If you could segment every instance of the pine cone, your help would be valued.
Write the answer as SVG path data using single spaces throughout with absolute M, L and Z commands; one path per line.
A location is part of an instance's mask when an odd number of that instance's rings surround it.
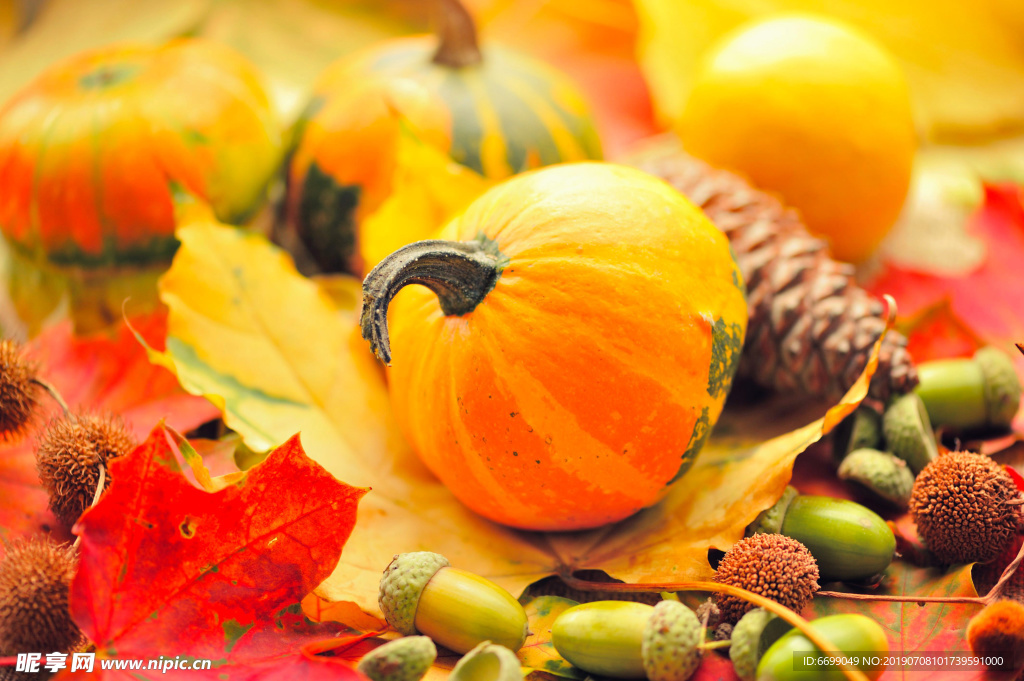
M 809 234 L 796 211 L 732 173 L 714 168 L 685 154 L 675 136 L 662 136 L 654 139 L 625 161 L 663 179 L 701 207 L 714 224 L 728 236 L 747 286 L 750 316 L 747 337 L 739 372 L 768 388 L 823 397 L 838 400 L 863 372 L 871 349 L 885 327 L 883 303 L 855 285 L 853 266 L 831 260 L 827 243 Z M 906 338 L 890 330 L 882 344 L 878 367 L 870 387 L 871 396 L 885 401 L 889 395 L 907 392 L 917 384 L 917 372 L 906 349 Z

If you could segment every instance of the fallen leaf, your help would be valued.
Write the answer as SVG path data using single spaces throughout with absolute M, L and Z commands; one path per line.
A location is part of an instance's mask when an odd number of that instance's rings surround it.
M 869 290 L 877 295 L 890 294 L 897 300 L 904 319 L 925 316 L 937 303 L 948 308 L 939 313 L 941 328 L 936 331 L 999 347 L 1010 353 L 1020 377 L 1024 380 L 1024 359 L 1011 345 L 1024 336 L 1024 296 L 1020 295 L 1018 271 L 1024 256 L 1024 189 L 1011 185 L 985 187 L 985 201 L 971 221 L 972 233 L 984 242 L 988 257 L 969 275 L 955 277 L 938 275 L 888 264 L 883 272 L 867 285 Z M 927 336 L 915 338 L 912 333 L 913 357 L 918 362 L 950 355 L 950 348 Z M 1013 428 L 1018 431 L 1024 430 L 1024 418 L 1019 412 Z M 957 354 L 970 354 L 968 345 L 958 341 Z
M 148 361 L 146 354 L 126 326 L 122 325 L 113 335 L 84 338 L 72 336 L 70 322 L 64 322 L 47 330 L 27 346 L 28 355 L 40 365 L 40 375 L 55 386 L 73 411 L 86 410 L 119 414 L 135 437 L 141 440 L 156 422 L 163 419 L 173 427 L 188 430 L 217 417 L 217 409 L 207 401 L 188 394 L 181 389 L 174 375 Z M 0 537 L 7 538 L 42 532 L 56 532 L 59 537 L 66 533 L 47 509 L 48 496 L 40 485 L 35 466 L 35 434 L 13 443 L 0 443 Z M 132 321 L 138 331 L 156 343 L 161 343 L 165 333 L 165 318 L 161 315 L 152 315 Z M 43 411 L 37 422 L 41 426 L 60 411 L 55 403 L 43 393 L 41 400 Z
M 554 596 L 540 596 L 523 605 L 528 617 L 530 635 L 523 646 L 517 653 L 523 667 L 533 671 L 545 672 L 556 676 L 579 680 L 586 679 L 587 673 L 574 667 L 561 656 L 554 647 L 551 637 L 551 627 L 560 614 L 579 603 L 570 599 Z
M 185 439 L 160 424 L 134 452 L 109 464 L 115 482 L 95 507 L 85 512 L 75 528 L 81 539 L 79 568 L 71 587 L 70 610 L 75 621 L 95 645 L 98 658 L 154 658 L 170 653 L 214 661 L 220 674 L 247 676 L 254 665 L 258 675 L 286 673 L 283 664 L 295 661 L 305 645 L 319 639 L 338 637 L 350 632 L 338 624 L 314 624 L 302 614 L 300 600 L 331 572 L 355 522 L 357 504 L 366 491 L 338 481 L 304 454 L 297 435 L 289 439 L 236 482 L 214 493 L 190 485 L 178 465 L 175 450 Z M 351 668 L 343 667 L 338 678 L 360 679 Z M 259 672 L 259 665 L 272 662 L 275 668 Z M 314 659 L 302 664 L 322 664 Z
M 153 353 L 154 360 L 173 368 L 188 391 L 209 395 L 225 408 L 224 420 L 254 449 L 268 448 L 299 429 L 310 456 L 338 477 L 374 489 L 362 503 L 359 520 L 336 572 L 317 592 L 327 601 L 354 601 L 368 613 L 377 614 L 376 593 L 381 572 L 395 553 L 425 549 L 445 554 L 454 565 L 489 577 L 516 595 L 539 578 L 585 568 L 603 569 L 613 577 L 633 582 L 696 579 L 712 575 L 706 557 L 708 547 L 729 548 L 759 511 L 775 502 L 788 481 L 795 456 L 826 433 L 863 398 L 875 358 L 842 403 L 808 425 L 764 442 L 746 426 L 749 416 L 729 427 L 726 417 L 692 469 L 663 502 L 620 523 L 588 532 L 547 534 L 516 531 L 487 522 L 464 508 L 425 468 L 396 433 L 383 380 L 355 326 L 353 310 L 338 310 L 315 283 L 299 276 L 288 258 L 260 237 L 210 223 L 195 223 L 179 230 L 182 246 L 161 285 L 162 298 L 170 310 L 166 353 Z M 764 420 L 779 433 L 777 413 Z
M 895 655 L 961 654 L 970 655 L 970 647 L 966 640 L 966 630 L 969 619 L 982 609 L 980 604 L 964 603 L 909 603 L 816 597 L 802 614 L 818 617 L 842 613 L 857 613 L 865 615 L 881 624 L 889 642 L 889 651 Z M 897 560 L 887 569 L 880 587 L 869 592 L 873 595 L 963 597 L 977 597 L 971 574 L 971 566 L 955 566 L 950 569 L 917 567 L 903 560 Z M 982 679 L 994 680 L 1013 677 L 986 672 L 978 668 L 951 668 L 925 671 L 922 664 L 912 664 L 904 671 L 891 667 L 882 677 L 881 681 L 909 678 L 927 678 L 931 681 Z

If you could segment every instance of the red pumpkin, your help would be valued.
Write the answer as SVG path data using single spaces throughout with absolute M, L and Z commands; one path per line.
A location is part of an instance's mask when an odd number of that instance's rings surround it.
M 161 46 L 123 45 L 83 54 L 50 68 L 8 102 L 0 115 L 0 229 L 12 244 L 36 258 L 56 264 L 90 267 L 167 261 L 177 247 L 174 237 L 174 196 L 182 190 L 209 202 L 221 221 L 237 223 L 252 215 L 264 201 L 266 188 L 280 160 L 281 131 L 273 109 L 256 71 L 243 57 L 223 45 L 196 39 L 180 39 Z

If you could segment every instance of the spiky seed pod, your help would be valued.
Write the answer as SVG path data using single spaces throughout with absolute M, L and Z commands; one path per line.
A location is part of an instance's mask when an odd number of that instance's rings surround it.
M 738 541 L 722 558 L 713 581 L 742 588 L 775 601 L 798 612 L 806 605 L 818 589 L 819 572 L 816 561 L 808 549 L 799 541 L 780 534 L 756 534 Z M 735 624 L 747 612 L 757 606 L 730 595 L 715 593 L 713 597 L 721 612 L 721 620 Z
M 100 465 L 105 466 L 105 488 L 112 482 L 108 462 L 131 451 L 137 443 L 118 417 L 87 414 L 78 416 L 57 418 L 49 423 L 39 443 L 37 451 L 37 472 L 49 495 L 51 508 L 58 519 L 68 527 L 72 526 L 93 500 L 99 480 Z
M 0 566 L 0 657 L 30 652 L 45 653 L 57 651 L 67 653 L 81 641 L 83 635 L 69 614 L 69 588 L 77 566 L 73 548 L 59 546 L 44 539 L 34 538 L 10 544 Z
M 1024 665 L 1024 605 L 1012 600 L 1000 600 L 988 605 L 970 620 L 967 631 L 967 638 L 972 651 L 976 656 L 1002 660 L 1002 664 L 990 666 L 994 669 L 1009 670 Z
M 20 346 L 12 340 L 0 340 L 0 440 L 11 440 L 19 438 L 24 435 L 30 425 L 38 403 L 39 386 L 33 381 L 37 370 L 35 365 L 24 357 Z
M 990 561 L 1004 551 L 1015 535 L 1020 518 L 1020 506 L 1006 503 L 1019 497 L 1019 492 L 1013 480 L 1005 470 L 988 456 L 970 452 L 951 452 L 941 456 L 926 466 L 916 478 L 911 495 L 909 507 L 921 538 L 937 559 L 944 564 L 952 564 Z
M 626 162 L 665 180 L 701 208 L 714 224 L 729 238 L 748 290 L 749 326 L 738 372 L 769 388 L 837 399 L 856 381 L 866 365 L 871 349 L 886 327 L 883 303 L 856 285 L 853 266 L 830 259 L 827 243 L 810 235 L 796 212 L 766 192 L 759 191 L 738 175 L 712 167 L 684 153 L 676 137 L 667 135 L 652 139 Z M 882 342 L 877 369 L 871 384 L 871 394 L 880 400 L 909 391 L 917 384 L 917 373 L 906 349 L 906 338 L 891 330 Z

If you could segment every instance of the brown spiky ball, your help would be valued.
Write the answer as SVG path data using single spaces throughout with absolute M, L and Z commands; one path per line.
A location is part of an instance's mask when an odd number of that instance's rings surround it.
M 50 497 L 50 507 L 59 520 L 70 528 L 93 500 L 99 480 L 100 464 L 105 466 L 105 489 L 112 480 L 107 462 L 129 453 L 136 443 L 120 420 L 114 417 L 88 414 L 76 416 L 65 416 L 50 422 L 39 443 L 37 451 L 37 472 Z
M 0 340 L 0 440 L 11 440 L 21 437 L 29 427 L 38 404 L 38 395 L 39 387 L 33 380 L 36 374 L 36 366 L 24 358 L 21 347 L 12 340 Z
M 1006 503 L 1017 499 L 1019 491 L 1009 474 L 988 456 L 969 452 L 949 452 L 929 463 L 916 478 L 912 492 L 909 507 L 921 538 L 938 561 L 944 564 L 955 564 L 990 561 L 1006 549 L 1016 533 L 1020 517 L 1020 506 Z
M 819 570 L 816 561 L 809 551 L 801 542 L 780 534 L 765 534 L 761 533 L 740 540 L 722 557 L 713 581 L 742 588 L 775 601 L 798 612 L 806 605 L 818 589 Z M 721 621 L 735 624 L 747 612 L 757 606 L 734 596 L 715 593 L 712 597 L 720 609 Z
M 69 614 L 69 596 L 70 584 L 76 569 L 74 548 L 59 546 L 45 539 L 35 538 L 16 542 L 8 546 L 6 554 L 0 564 L 0 656 L 11 656 L 21 653 L 69 652 L 82 640 L 82 633 Z
M 979 657 L 987 658 L 993 662 L 987 665 L 991 668 L 1002 670 L 1010 670 L 1024 665 L 1024 604 L 1011 600 L 1000 600 L 988 605 L 970 620 L 967 630 L 967 638 L 972 652 Z

